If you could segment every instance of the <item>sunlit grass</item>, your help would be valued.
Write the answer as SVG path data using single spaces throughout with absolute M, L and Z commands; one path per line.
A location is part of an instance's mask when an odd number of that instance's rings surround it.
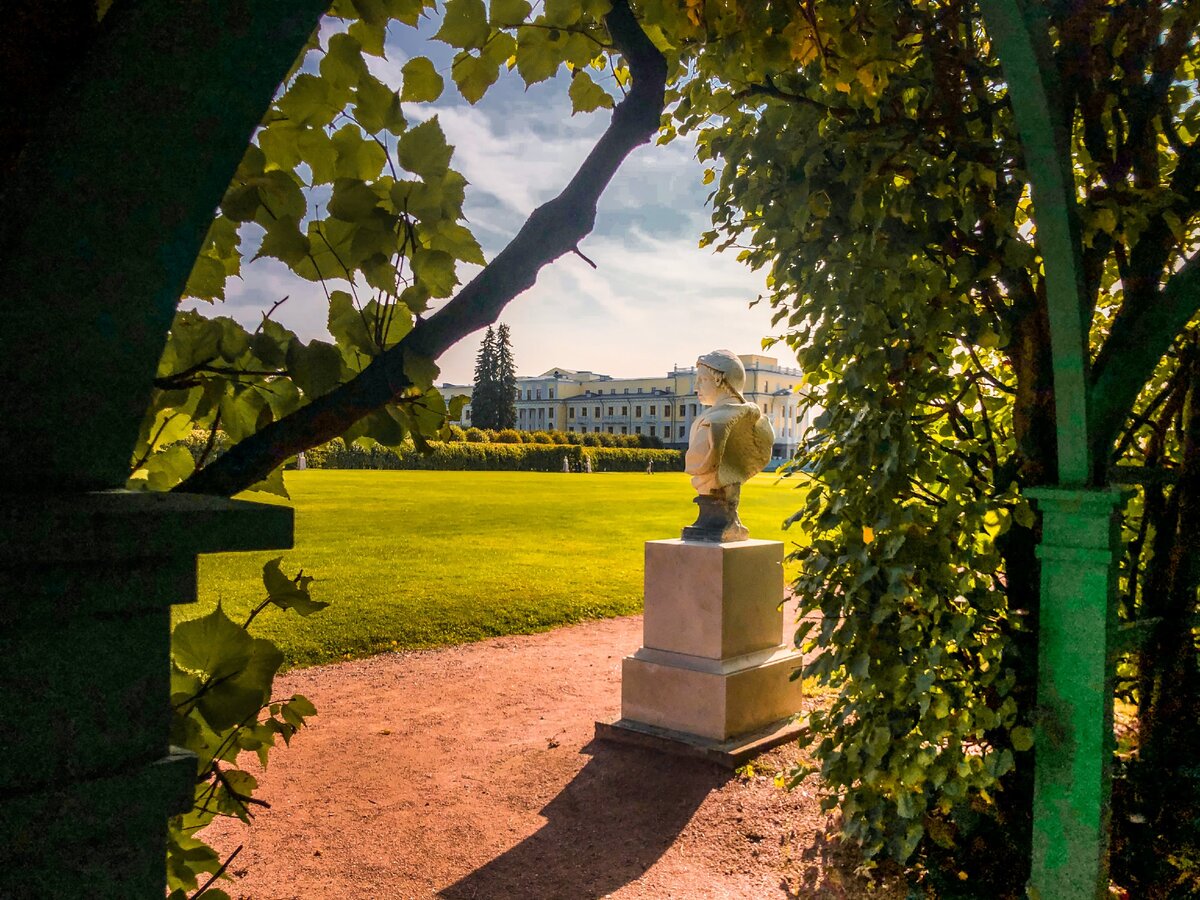
M 189 618 L 211 609 L 217 601 L 239 622 L 262 597 L 262 562 L 282 553 L 288 575 L 300 568 L 315 577 L 312 598 L 329 602 L 330 607 L 307 619 L 272 609 L 255 619 L 254 632 L 278 642 L 292 666 L 305 666 L 389 650 L 433 647 L 513 633 L 530 633 L 588 619 L 641 612 L 644 541 L 674 537 L 696 517 L 688 478 L 680 473 L 567 475 L 556 473 L 308 470 L 288 473 L 286 481 L 296 512 L 296 549 L 286 551 L 206 556 L 200 561 L 200 604 L 178 608 L 178 615 Z M 803 536 L 781 530 L 781 522 L 798 507 L 797 480 L 761 475 L 743 488 L 741 514 L 753 537 L 783 540 L 789 547 Z

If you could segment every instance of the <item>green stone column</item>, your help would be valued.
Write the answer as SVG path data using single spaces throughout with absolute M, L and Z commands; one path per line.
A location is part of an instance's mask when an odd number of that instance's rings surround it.
M 1029 895 L 1036 900 L 1093 900 L 1107 895 L 1114 671 L 1108 650 L 1116 627 L 1117 566 L 1122 552 L 1120 512 L 1131 492 L 1115 488 L 1072 488 L 1044 487 L 1025 491 L 1042 512 L 1043 538 L 1037 552 L 1041 560 L 1041 589 L 1038 706 L 1035 728 L 1035 771 L 1033 861 Z
M 290 508 L 195 496 L 117 491 L 77 495 L 0 497 L 0 897 L 27 900 L 81 897 L 162 900 L 165 887 L 166 818 L 191 806 L 196 776 L 196 757 L 168 746 L 170 605 L 195 600 L 197 553 L 291 547 L 293 512 Z

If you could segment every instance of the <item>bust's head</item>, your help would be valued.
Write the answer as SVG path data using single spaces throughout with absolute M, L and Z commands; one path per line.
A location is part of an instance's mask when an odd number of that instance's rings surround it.
M 741 392 L 745 382 L 745 369 L 739 358 L 729 350 L 716 350 L 698 357 L 696 388 L 700 402 L 705 405 L 713 405 L 725 396 L 733 397 L 739 402 L 745 402 Z

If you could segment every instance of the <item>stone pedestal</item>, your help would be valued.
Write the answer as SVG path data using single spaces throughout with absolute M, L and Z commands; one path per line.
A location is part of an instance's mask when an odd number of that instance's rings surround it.
M 800 710 L 801 682 L 790 677 L 801 664 L 801 656 L 783 643 L 783 543 L 775 541 L 751 540 L 722 543 L 663 540 L 646 543 L 644 639 L 642 648 L 622 662 L 622 715 L 618 723 L 597 725 L 598 737 L 635 742 L 737 765 L 761 751 L 795 737 L 800 729 L 789 719 Z
M 169 747 L 170 605 L 196 599 L 196 555 L 206 552 L 290 547 L 294 514 L 290 508 L 197 496 L 106 491 L 72 495 L 21 497 L 0 495 L 0 898 L 162 898 L 164 894 L 166 819 L 191 806 L 196 774 L 195 756 Z

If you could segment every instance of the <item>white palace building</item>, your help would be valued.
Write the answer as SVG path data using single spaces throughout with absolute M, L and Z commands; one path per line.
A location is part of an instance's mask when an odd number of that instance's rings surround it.
M 617 378 L 588 371 L 554 368 L 538 376 L 517 378 L 517 429 L 524 431 L 605 432 L 612 434 L 634 434 L 660 438 L 667 448 L 686 448 L 690 426 L 700 407 L 695 389 L 696 368 L 674 368 L 662 377 Z M 819 410 L 807 408 L 795 391 L 804 376 L 798 369 L 781 366 L 776 358 L 755 354 L 739 356 L 746 369 L 745 400 L 759 404 L 775 430 L 774 458 L 793 456 L 798 440 Z M 471 395 L 472 386 L 444 384 L 439 389 L 447 401 L 453 396 Z M 471 426 L 471 403 L 466 404 L 458 424 L 465 428 Z

